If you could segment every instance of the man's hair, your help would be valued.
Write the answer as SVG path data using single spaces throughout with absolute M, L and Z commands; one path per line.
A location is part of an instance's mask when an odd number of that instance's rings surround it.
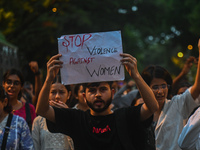
M 170 96 L 171 89 L 172 83 L 173 81 L 171 76 L 169 72 L 164 68 L 160 66 L 156 65 L 149 65 L 151 66 L 147 66 L 142 72 L 141 75 L 145 82 L 149 85 L 150 85 L 154 77 L 155 78 L 160 78 L 164 80 L 169 86 L 168 92 L 168 96 Z
M 4 89 L 0 84 L 0 101 L 3 102 L 4 102 L 5 98 L 9 99 L 8 100 L 7 106 L 6 106 L 3 108 L 5 112 L 10 113 L 12 111 L 12 107 L 9 102 L 10 102 L 8 94 L 7 94 Z
M 97 87 L 102 83 L 104 82 L 93 82 L 91 83 L 85 83 L 84 82 L 83 87 L 85 93 L 86 88 L 95 87 Z M 105 81 L 105 83 L 108 83 L 110 87 L 110 89 L 114 88 L 112 87 L 113 81 Z

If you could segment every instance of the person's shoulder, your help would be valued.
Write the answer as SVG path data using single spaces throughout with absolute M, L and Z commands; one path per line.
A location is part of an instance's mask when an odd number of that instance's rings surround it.
M 185 98 L 189 99 L 193 99 L 191 93 L 191 88 L 187 89 L 184 93 L 176 95 L 175 95 L 171 98 L 172 99 L 167 101 L 174 101 L 179 100 Z
M 13 115 L 14 122 L 15 121 L 23 123 L 26 122 L 24 118 L 20 116 L 16 115 Z
M 34 120 L 35 121 L 41 121 L 45 120 L 45 118 L 41 116 L 38 115 Z
M 33 104 L 29 103 L 29 106 L 30 108 L 35 110 L 35 108 Z
M 73 108 L 75 107 L 69 108 L 62 108 L 54 107 L 53 105 L 53 109 L 56 110 L 64 111 L 75 112 L 83 112 L 85 111 L 78 109 Z
M 134 111 L 140 111 L 141 108 L 143 104 L 140 104 L 136 106 L 132 106 L 120 108 L 115 110 L 114 112 L 117 113 L 125 112 Z
M 33 122 L 33 126 L 37 125 L 35 124 L 40 124 L 40 125 L 44 123 L 45 122 L 46 124 L 46 118 L 45 118 L 41 116 L 36 116 L 38 117 L 34 118 Z
M 74 116 L 82 116 L 86 114 L 86 112 L 82 111 L 84 110 L 69 108 L 61 108 L 53 107 L 53 108 L 55 112 L 55 114 L 59 115 L 60 116 L 68 115 L 67 116 L 69 115 L 72 116 L 76 115 Z
M 137 89 L 133 89 L 135 90 L 131 90 L 128 94 L 135 94 L 139 92 L 139 90 Z

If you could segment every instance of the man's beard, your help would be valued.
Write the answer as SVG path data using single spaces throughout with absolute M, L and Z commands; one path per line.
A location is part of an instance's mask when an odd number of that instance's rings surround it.
M 102 112 L 107 109 L 110 105 L 112 101 L 112 97 L 111 95 L 110 99 L 105 102 L 104 100 L 103 103 L 105 104 L 103 108 L 94 108 L 92 103 L 87 101 L 86 99 L 87 104 L 93 111 L 98 113 Z

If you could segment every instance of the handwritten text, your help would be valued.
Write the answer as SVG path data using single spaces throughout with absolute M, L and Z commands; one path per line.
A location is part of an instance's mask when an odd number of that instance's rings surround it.
M 99 55 L 111 53 L 116 53 L 117 52 L 117 48 L 107 48 L 97 47 L 97 49 L 95 45 L 91 51 L 89 48 L 90 47 L 87 47 L 88 51 L 90 54 L 91 55 Z
M 101 67 L 101 64 L 97 70 L 90 71 L 87 67 L 86 65 L 86 68 L 90 76 L 93 77 L 95 74 L 97 76 L 110 75 L 120 74 L 121 65 L 119 66 L 104 67 Z
M 65 48 L 66 46 L 68 51 L 68 48 L 70 45 L 72 49 L 74 47 L 72 46 L 80 47 L 82 48 L 85 41 L 89 40 L 90 39 L 92 35 L 90 34 L 85 34 L 81 35 L 76 35 L 64 36 L 64 40 L 66 41 L 62 42 L 62 44 Z
M 95 58 L 96 57 L 92 57 L 80 58 L 76 58 L 70 57 L 70 61 L 69 64 L 78 64 L 87 63 L 88 64 L 92 62 Z

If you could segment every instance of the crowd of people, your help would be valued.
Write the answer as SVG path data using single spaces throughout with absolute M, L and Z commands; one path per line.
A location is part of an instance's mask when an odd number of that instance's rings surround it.
M 120 61 L 125 67 L 131 78 L 129 82 L 121 81 L 111 81 L 84 83 L 73 85 L 63 85 L 60 78 L 59 71 L 63 63 L 59 58 L 63 56 L 59 54 L 51 57 L 47 63 L 47 74 L 43 84 L 41 78 L 38 64 L 34 60 L 29 63 L 30 68 L 35 75 L 34 84 L 24 80 L 23 73 L 16 69 L 9 69 L 2 77 L 3 81 L 0 87 L 0 145 L 2 150 L 12 149 L 17 150 L 21 149 L 50 150 L 111 150 L 196 150 L 200 149 L 200 142 L 199 138 L 200 130 L 200 123 L 199 118 L 200 114 L 200 110 L 199 106 L 200 102 L 200 64 L 197 58 L 191 56 L 188 58 L 179 75 L 173 79 L 169 72 L 161 66 L 155 65 L 149 65 L 140 74 L 137 68 L 137 59 L 129 54 L 123 53 Z M 194 64 L 196 65 L 196 75 L 194 83 L 189 83 L 186 76 Z M 198 45 L 200 55 L 200 39 Z

